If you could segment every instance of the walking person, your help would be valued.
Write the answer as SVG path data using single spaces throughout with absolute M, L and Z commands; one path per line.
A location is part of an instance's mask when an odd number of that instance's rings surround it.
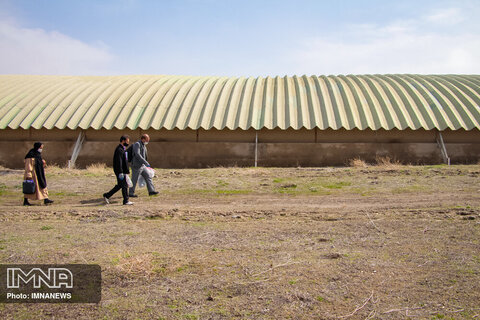
M 35 142 L 33 148 L 26 154 L 25 159 L 25 165 L 24 180 L 33 180 L 35 184 L 35 190 L 33 194 L 24 194 L 24 206 L 29 206 L 32 204 L 27 200 L 44 200 L 44 204 L 48 205 L 54 202 L 48 198 L 48 193 L 47 184 L 46 180 L 45 173 L 46 162 L 42 158 L 41 154 L 44 147 L 43 143 L 39 142 Z
M 131 162 L 132 174 L 132 182 L 133 186 L 129 189 L 129 197 L 138 197 L 135 194 L 135 190 L 139 176 L 142 175 L 145 180 L 148 191 L 150 196 L 157 195 L 158 193 L 155 189 L 152 179 L 147 171 L 150 166 L 149 162 L 147 160 L 148 154 L 146 146 L 149 142 L 150 138 L 148 134 L 143 134 L 140 140 L 134 143 L 132 147 L 132 158 Z
M 113 158 L 113 167 L 117 181 L 117 184 L 108 192 L 103 194 L 103 197 L 106 203 L 109 204 L 109 200 L 117 191 L 122 190 L 123 201 L 123 205 L 132 205 L 134 202 L 129 201 L 127 180 L 129 172 L 128 163 L 127 153 L 125 151 L 129 144 L 129 136 L 125 135 L 120 138 L 120 144 L 116 147 Z

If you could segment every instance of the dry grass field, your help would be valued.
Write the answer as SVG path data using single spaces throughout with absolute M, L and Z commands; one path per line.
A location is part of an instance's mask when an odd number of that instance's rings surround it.
M 120 193 L 114 196 L 110 205 L 104 205 L 101 195 L 113 186 L 115 179 L 110 168 L 99 165 L 82 170 L 69 170 L 56 167 L 47 167 L 47 180 L 54 205 L 46 206 L 37 202 L 31 207 L 22 207 L 21 183 L 23 172 L 0 168 L 0 263 L 95 263 L 102 267 L 102 301 L 98 304 L 0 304 L 0 319 L 13 319 L 280 319 L 480 319 L 480 165 L 458 166 L 403 166 L 386 161 L 371 167 L 358 160 L 344 168 L 219 168 L 174 170 L 158 169 L 154 182 L 161 194 L 149 198 L 145 189 L 140 189 L 134 206 L 122 206 Z

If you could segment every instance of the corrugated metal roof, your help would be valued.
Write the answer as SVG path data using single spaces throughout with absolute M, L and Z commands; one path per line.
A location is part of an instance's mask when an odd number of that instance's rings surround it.
M 353 129 L 434 129 L 480 129 L 480 75 L 368 75 L 247 78 L 172 76 L 47 76 L 0 75 L 0 128 L 36 128 L 85 129 L 89 128 L 172 129 L 212 129 L 286 128 Z

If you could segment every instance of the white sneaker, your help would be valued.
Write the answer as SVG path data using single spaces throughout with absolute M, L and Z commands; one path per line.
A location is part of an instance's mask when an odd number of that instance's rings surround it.
M 103 198 L 106 204 L 107 204 L 111 203 L 109 201 L 109 197 L 108 199 L 105 195 Z
M 124 203 L 124 205 L 133 205 L 134 203 L 130 201 L 126 202 L 128 203 Z

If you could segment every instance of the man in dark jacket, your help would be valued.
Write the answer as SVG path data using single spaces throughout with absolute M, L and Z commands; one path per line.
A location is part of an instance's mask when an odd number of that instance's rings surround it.
M 126 179 L 129 172 L 127 155 L 125 151 L 129 144 L 129 136 L 124 135 L 120 139 L 120 143 L 115 150 L 113 158 L 113 167 L 116 177 L 117 181 L 117 185 L 114 186 L 113 189 L 108 192 L 103 194 L 104 199 L 107 204 L 109 204 L 109 200 L 117 191 L 122 190 L 123 200 L 123 205 L 131 205 L 134 203 L 129 201 L 128 192 L 128 187 Z

